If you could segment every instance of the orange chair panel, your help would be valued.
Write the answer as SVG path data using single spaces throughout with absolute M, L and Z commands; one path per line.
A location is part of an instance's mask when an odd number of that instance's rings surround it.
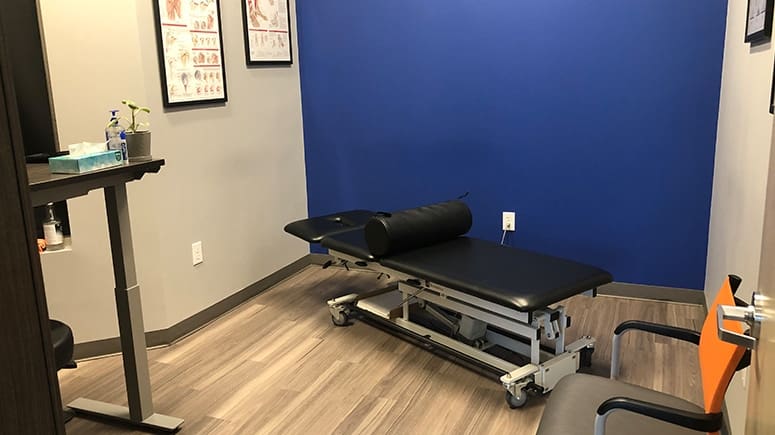
M 745 351 L 743 347 L 721 341 L 718 337 L 716 314 L 718 304 L 735 306 L 735 302 L 729 278 L 724 283 L 709 310 L 702 329 L 699 348 L 699 354 L 704 400 L 704 408 L 707 413 L 720 413 L 725 393 L 737 366 Z M 725 320 L 724 327 L 731 331 L 742 333 L 744 328 L 740 322 Z

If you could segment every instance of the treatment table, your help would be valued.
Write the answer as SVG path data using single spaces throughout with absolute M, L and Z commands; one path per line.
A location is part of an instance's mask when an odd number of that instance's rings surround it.
M 511 408 L 524 406 L 529 394 L 542 394 L 552 390 L 562 377 L 576 372 L 581 365 L 590 365 L 595 339 L 585 336 L 569 344 L 565 343 L 566 330 L 570 325 L 570 318 L 562 306 L 549 307 L 577 294 L 595 295 L 597 287 L 612 282 L 612 275 L 601 269 L 572 261 L 463 236 L 471 228 L 472 218 L 469 208 L 461 200 L 441 203 L 392 213 L 377 213 L 366 210 L 355 210 L 301 220 L 286 225 L 285 231 L 311 243 L 319 243 L 328 250 L 332 258 L 324 267 L 337 263 L 346 267 L 365 268 L 387 278 L 387 285 L 365 293 L 344 295 L 328 301 L 333 323 L 338 326 L 349 325 L 355 316 L 388 329 L 469 366 L 497 376 L 506 390 L 506 400 Z

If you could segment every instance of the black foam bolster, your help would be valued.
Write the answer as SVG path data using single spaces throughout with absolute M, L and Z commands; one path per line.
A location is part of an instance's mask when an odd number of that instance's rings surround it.
M 464 202 L 456 200 L 390 213 L 377 214 L 368 221 L 365 227 L 365 236 L 367 245 L 373 256 L 380 257 L 407 251 L 453 239 L 468 232 L 472 224 L 472 217 L 470 209 Z

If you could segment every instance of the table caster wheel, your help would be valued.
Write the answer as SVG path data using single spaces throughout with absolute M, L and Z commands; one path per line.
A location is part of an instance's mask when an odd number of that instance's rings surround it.
M 514 409 L 523 407 L 527 401 L 528 393 L 524 390 L 520 390 L 520 396 L 515 396 L 508 391 L 506 391 L 506 401 L 511 409 Z
M 331 315 L 332 322 L 335 326 L 342 327 L 351 325 L 350 319 L 348 315 L 343 311 L 341 311 L 336 314 Z

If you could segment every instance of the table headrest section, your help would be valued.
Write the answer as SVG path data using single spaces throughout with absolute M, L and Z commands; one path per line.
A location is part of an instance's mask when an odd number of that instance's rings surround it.
M 364 210 L 351 210 L 323 216 L 299 220 L 286 225 L 284 229 L 286 232 L 311 243 L 318 243 L 325 237 L 359 228 L 362 230 L 365 225 L 374 214 L 374 211 Z
M 450 240 L 466 233 L 470 230 L 472 223 L 472 214 L 465 202 L 454 200 L 391 213 L 378 213 L 369 220 L 365 227 L 365 239 L 370 252 L 376 257 L 382 257 Z
M 355 228 L 355 229 L 325 236 L 320 243 L 323 247 L 349 255 L 361 260 L 372 261 L 376 260 L 370 253 L 365 241 L 363 228 Z

